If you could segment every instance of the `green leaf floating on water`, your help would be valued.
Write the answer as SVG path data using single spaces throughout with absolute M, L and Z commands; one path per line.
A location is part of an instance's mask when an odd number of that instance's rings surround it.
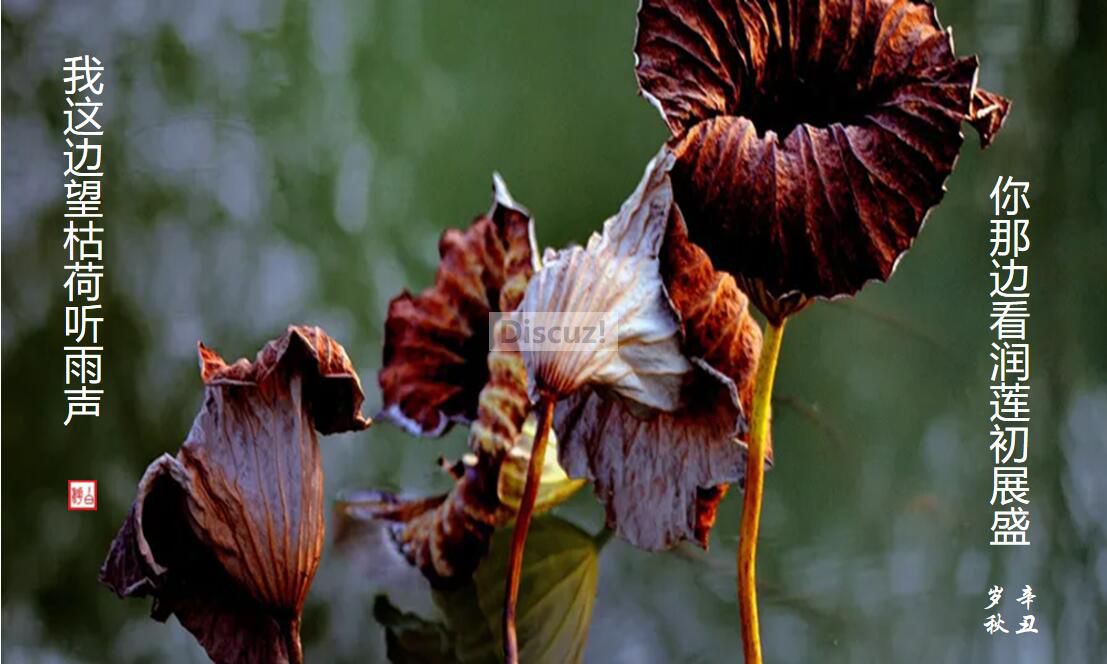
M 521 662 L 572 664 L 582 661 L 597 587 L 600 543 L 581 529 L 557 517 L 547 516 L 536 519 L 530 530 L 523 570 L 517 621 Z M 503 529 L 494 534 L 490 555 L 484 560 L 471 581 L 454 591 L 434 591 L 434 600 L 444 616 L 444 623 L 436 623 L 399 611 L 384 598 L 379 598 L 373 614 L 386 629 L 389 660 L 395 663 L 420 662 L 470 664 L 502 662 L 501 618 L 511 529 Z

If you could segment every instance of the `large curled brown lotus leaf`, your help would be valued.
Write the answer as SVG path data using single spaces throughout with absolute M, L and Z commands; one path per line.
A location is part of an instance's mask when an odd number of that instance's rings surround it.
M 359 512 L 366 512 L 375 519 L 391 522 L 391 531 L 401 551 L 410 563 L 419 568 L 435 587 L 450 587 L 468 579 L 487 552 L 493 531 L 508 524 L 515 517 L 515 511 L 502 504 L 497 489 L 500 469 L 511 447 L 516 444 L 531 408 L 526 387 L 526 374 L 522 359 L 517 351 L 495 350 L 487 355 L 488 381 L 479 394 L 478 417 L 470 429 L 469 444 L 472 454 L 450 468 L 456 481 L 454 487 L 444 495 L 428 498 L 407 498 L 381 493 L 369 501 L 359 501 Z
M 487 381 L 488 327 L 490 311 L 514 311 L 538 262 L 530 213 L 514 202 L 498 175 L 494 182 L 494 202 L 489 213 L 476 219 L 466 231 L 446 230 L 439 243 L 440 262 L 434 286 L 415 296 L 405 291 L 390 302 L 386 324 L 382 367 L 379 374 L 383 405 L 381 417 L 399 425 L 415 435 L 436 436 L 444 434 L 455 422 L 468 423 L 477 418 L 479 393 Z
M 200 363 L 206 398 L 177 456 L 163 455 L 148 467 L 139 485 L 137 498 L 111 547 L 99 577 L 121 597 L 154 597 L 153 618 L 163 621 L 174 613 L 217 663 L 302 661 L 299 637 L 300 612 L 320 559 L 323 543 L 323 477 L 316 434 L 360 430 L 370 424 L 360 413 L 363 397 L 358 377 L 341 346 L 318 328 L 290 327 L 285 335 L 265 346 L 252 363 L 243 359 L 229 366 L 212 350 L 200 345 Z
M 642 183 L 623 208 L 643 211 L 632 222 L 644 226 L 635 233 L 657 241 L 643 244 L 657 260 L 653 267 L 666 302 L 679 325 L 679 351 L 691 368 L 679 389 L 678 407 L 669 411 L 648 411 L 606 389 L 603 384 L 590 385 L 557 403 L 553 425 L 558 436 L 561 465 L 570 476 L 591 479 L 597 496 L 605 505 L 608 525 L 634 545 L 651 550 L 667 548 L 682 540 L 693 540 L 705 547 L 716 508 L 727 484 L 744 477 L 746 451 L 739 439 L 746 427 L 738 391 L 751 389 L 761 336 L 749 314 L 746 301 L 733 282 L 717 274 L 705 256 L 686 240 L 676 211 L 667 174 L 674 158 L 664 148 L 647 169 Z
M 928 211 L 939 202 L 963 141 L 961 122 L 970 120 L 987 146 L 1006 118 L 1010 102 L 976 87 L 977 59 L 955 57 L 951 34 L 940 27 L 933 4 L 926 0 L 642 0 L 635 50 L 640 91 L 660 110 L 671 131 L 677 161 L 672 172 L 674 194 L 689 225 L 692 240 L 706 249 L 718 268 L 729 272 L 769 318 L 777 322 L 812 298 L 853 294 L 871 279 L 887 279 L 920 230 Z

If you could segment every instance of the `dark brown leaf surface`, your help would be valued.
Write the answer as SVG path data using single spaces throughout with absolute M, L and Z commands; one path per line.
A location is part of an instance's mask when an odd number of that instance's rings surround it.
M 1010 110 L 1011 104 L 1010 100 L 996 94 L 977 88 L 974 93 L 971 111 L 969 117 L 970 122 L 978 132 L 982 148 L 987 148 L 1003 125 Z
M 478 403 L 478 416 L 471 428 L 468 441 L 470 450 L 476 453 L 484 452 L 495 453 L 507 452 L 517 444 L 523 425 L 531 411 L 531 404 L 528 394 L 526 369 L 521 355 L 518 350 L 501 341 L 497 345 L 497 349 L 487 355 L 488 380 L 481 390 Z M 499 339 L 504 339 L 498 327 Z
M 394 523 L 392 532 L 405 557 L 437 587 L 448 587 L 463 582 L 469 578 L 487 551 L 493 530 L 510 522 L 516 512 L 502 503 L 498 493 L 500 469 L 511 447 L 516 444 L 531 408 L 527 392 L 525 368 L 519 352 L 495 351 L 487 355 L 487 383 L 480 392 L 477 419 L 470 432 L 469 445 L 473 453 L 450 469 L 456 477 L 453 489 L 443 496 L 411 499 L 383 494 L 372 504 L 360 503 L 359 508 L 376 518 Z
M 217 354 L 200 344 L 201 373 L 205 386 L 205 402 L 176 458 L 165 454 L 149 466 L 139 486 L 137 498 L 101 569 L 101 580 L 122 597 L 154 596 L 153 618 L 163 620 L 174 613 L 217 663 L 299 661 L 299 616 L 320 559 L 323 542 L 323 478 L 315 430 L 326 433 L 364 429 L 370 423 L 359 413 L 363 397 L 359 380 L 342 347 L 318 328 L 290 327 L 285 335 L 265 346 L 254 361 L 241 360 L 228 366 Z
M 674 136 L 673 147 L 677 160 L 672 172 L 674 195 L 689 225 L 692 240 L 706 248 L 718 268 L 733 273 L 739 284 L 771 319 L 778 320 L 802 306 L 808 298 L 853 294 L 870 279 L 886 279 L 916 236 L 929 210 L 940 201 L 962 143 L 961 122 L 971 120 L 986 146 L 1003 123 L 1010 105 L 1005 99 L 976 88 L 977 59 L 955 57 L 951 35 L 941 28 L 932 4 L 924 0 L 729 0 L 642 0 L 635 53 L 640 90 L 660 110 Z
M 193 634 L 214 662 L 290 662 L 291 635 L 298 637 L 298 625 L 292 623 L 293 615 L 283 616 L 255 600 L 230 578 L 208 547 L 201 543 L 190 527 L 184 485 L 187 481 L 187 471 L 171 455 L 163 455 L 148 468 L 139 488 L 139 496 L 112 545 L 100 576 L 120 597 L 153 597 L 152 618 L 164 622 L 172 614 Z
M 737 387 L 744 411 L 751 407 L 762 337 L 760 327 L 750 314 L 748 297 L 739 289 L 732 275 L 715 269 L 706 251 L 689 240 L 687 228 L 678 208 L 674 206 L 671 210 L 662 252 L 661 272 L 671 301 L 679 316 L 683 333 L 683 349 L 687 355 L 702 359 L 717 371 L 729 377 Z
M 513 201 L 499 177 L 495 178 L 495 200 L 488 214 L 478 218 L 463 232 L 452 228 L 444 233 L 438 246 L 441 259 L 434 286 L 415 296 L 406 291 L 391 301 L 386 323 L 383 362 L 379 377 L 383 401 L 382 416 L 416 435 L 441 436 L 456 422 L 469 423 L 477 417 L 479 393 L 489 378 L 487 368 L 489 312 L 515 310 L 538 263 L 530 214 Z
M 663 247 L 661 271 L 671 300 L 681 319 L 685 353 L 699 358 L 733 381 L 737 388 L 743 413 L 750 414 L 762 341 L 760 328 L 750 313 L 748 299 L 730 274 L 715 269 L 705 251 L 688 239 L 687 229 L 678 207 L 673 205 Z M 724 484 L 713 487 L 699 487 L 696 500 L 696 541 L 706 546 L 709 531 L 714 524 L 718 505 L 726 494 L 728 486 Z M 766 442 L 766 465 L 771 466 L 773 462 L 771 432 Z
M 372 500 L 358 499 L 358 511 L 380 521 L 389 522 L 392 535 L 402 554 L 413 565 L 437 588 L 455 587 L 469 579 L 486 553 L 494 530 L 509 523 L 515 514 L 500 503 L 497 493 L 497 478 L 503 455 L 481 454 L 453 465 L 456 479 L 453 489 L 444 495 L 427 498 L 406 498 L 386 493 L 377 493 Z

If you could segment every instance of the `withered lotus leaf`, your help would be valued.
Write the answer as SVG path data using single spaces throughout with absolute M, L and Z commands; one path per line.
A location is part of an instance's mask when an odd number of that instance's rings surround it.
M 887 279 L 920 230 L 928 211 L 940 201 L 962 144 L 961 122 L 971 121 L 986 146 L 1002 125 L 1010 102 L 976 87 L 977 59 L 955 57 L 951 33 L 943 29 L 929 0 L 779 0 L 707 2 L 696 0 L 642 0 L 635 50 L 640 91 L 658 108 L 671 131 L 676 161 L 672 173 L 674 195 L 689 225 L 691 239 L 708 251 L 717 268 L 728 271 L 770 319 L 777 321 L 804 305 L 808 298 L 853 294 L 871 279 Z
M 673 411 L 680 406 L 680 389 L 693 373 L 693 366 L 680 352 L 679 322 L 665 294 L 659 270 L 659 251 L 665 233 L 664 220 L 672 200 L 666 172 L 653 168 L 653 160 L 644 178 L 616 215 L 605 222 L 602 233 L 592 235 L 586 246 L 546 252 L 542 267 L 531 280 L 519 308 L 522 315 L 540 317 L 543 325 L 570 331 L 599 329 L 601 322 L 612 321 L 617 329 L 592 343 L 564 344 L 529 344 L 522 348 L 531 399 L 536 402 L 540 392 L 564 398 L 587 386 L 604 389 L 646 409 Z M 660 216 L 660 223 L 650 222 Z
M 470 430 L 469 445 L 472 455 L 454 466 L 455 485 L 434 510 L 411 518 L 393 519 L 397 522 L 393 532 L 402 552 L 437 587 L 452 587 L 469 579 L 487 552 L 494 530 L 511 522 L 517 510 L 502 503 L 498 491 L 499 475 L 510 448 L 517 443 L 530 410 L 526 389 L 526 375 L 521 356 L 508 350 L 495 350 L 486 357 L 488 381 L 479 393 L 478 418 Z
M 477 417 L 479 393 L 487 381 L 488 325 L 490 311 L 514 311 L 538 262 L 531 215 L 515 202 L 499 176 L 494 177 L 494 201 L 488 214 L 477 218 L 466 231 L 450 229 L 443 234 L 438 247 L 441 259 L 433 286 L 416 296 L 405 291 L 390 302 L 386 324 L 382 368 L 379 374 L 383 403 L 382 418 L 402 426 L 414 435 L 441 436 L 456 422 L 469 423 Z
M 348 511 L 348 516 L 359 518 L 363 515 L 387 523 L 395 543 L 408 562 L 420 570 L 435 588 L 453 588 L 469 579 L 486 553 L 495 528 L 509 523 L 513 513 L 500 503 L 496 489 L 499 457 L 488 454 L 472 455 L 452 465 L 450 471 L 455 477 L 455 486 L 443 495 L 421 498 L 409 498 L 385 492 L 369 492 L 339 507 Z
M 508 451 L 517 445 L 525 422 L 531 411 L 531 406 L 527 391 L 527 373 L 522 357 L 516 347 L 503 342 L 502 323 L 495 331 L 497 338 L 496 348 L 487 354 L 487 382 L 481 389 L 478 399 L 478 417 L 471 427 L 468 439 L 469 449 L 475 453 L 483 452 L 497 454 Z
M 670 297 L 681 318 L 685 354 L 698 358 L 733 381 L 737 388 L 743 413 L 751 412 L 758 363 L 762 342 L 761 329 L 751 315 L 747 296 L 739 289 L 732 275 L 715 269 L 705 251 L 688 239 L 687 228 L 676 205 L 671 209 L 666 238 L 663 246 L 661 272 Z M 706 547 L 708 534 L 714 523 L 718 505 L 726 494 L 728 486 L 724 484 L 714 487 L 697 487 L 695 541 Z M 771 432 L 766 439 L 766 465 L 771 467 L 773 460 Z
M 320 559 L 323 543 L 323 479 L 316 430 L 324 434 L 364 429 L 370 423 L 360 413 L 363 396 L 358 377 L 342 347 L 319 328 L 293 326 L 281 337 L 264 346 L 253 363 L 243 359 L 228 366 L 214 351 L 199 345 L 200 367 L 205 389 L 204 403 L 176 457 L 164 454 L 147 468 L 128 516 L 112 544 L 99 577 L 121 597 L 154 597 L 152 616 L 164 622 L 172 613 L 197 639 L 216 663 L 302 662 L 299 634 L 300 613 Z
M 473 422 L 469 438 L 470 454 L 448 468 L 456 482 L 447 494 L 426 498 L 408 498 L 380 492 L 369 492 L 340 506 L 348 517 L 360 518 L 364 516 L 389 523 L 392 535 L 404 556 L 437 588 L 450 588 L 467 581 L 487 552 L 493 531 L 512 522 L 518 509 L 518 496 L 507 495 L 511 480 L 503 476 L 505 472 L 517 472 L 520 464 L 524 469 L 529 459 L 529 441 L 522 439 L 535 434 L 525 428 L 531 408 L 526 389 L 526 375 L 521 356 L 515 351 L 497 349 L 488 354 L 488 382 L 480 392 L 477 422 Z M 577 485 L 558 474 L 556 484 L 548 482 L 536 505 L 537 513 L 547 510 L 570 496 Z
M 745 453 L 736 440 L 740 433 L 741 412 L 733 383 L 702 364 L 686 389 L 687 405 L 671 413 L 659 412 L 650 417 L 642 417 L 617 399 L 607 398 L 590 389 L 567 398 L 557 406 L 554 423 L 562 441 L 561 463 L 570 476 L 592 479 L 595 493 L 605 503 L 607 524 L 620 536 L 645 550 L 667 549 L 682 540 L 693 540 L 705 547 L 713 509 L 711 491 L 700 491 L 735 481 L 744 475 Z
M 664 148 L 647 168 L 642 183 L 603 233 L 648 239 L 634 244 L 652 261 L 642 269 L 642 280 L 662 295 L 667 314 L 675 324 L 676 347 L 664 352 L 677 352 L 687 370 L 677 385 L 673 409 L 647 409 L 594 378 L 557 404 L 553 425 L 559 439 L 561 464 L 569 475 L 593 480 L 596 494 L 605 505 L 608 525 L 636 546 L 652 550 L 667 548 L 682 540 L 693 540 L 705 547 L 717 505 L 728 484 L 744 476 L 746 451 L 740 437 L 747 430 L 739 391 L 751 395 L 761 335 L 749 314 L 747 301 L 732 280 L 716 272 L 704 254 L 687 241 L 667 175 L 674 157 Z M 619 345 L 624 343 L 620 319 Z M 659 367 L 679 365 L 657 361 Z
M 751 315 L 747 296 L 738 287 L 732 275 L 715 269 L 706 251 L 689 240 L 687 228 L 678 207 L 674 205 L 671 209 L 661 256 L 661 272 L 669 297 L 680 317 L 684 351 L 687 355 L 701 359 L 717 371 L 730 378 L 737 386 L 743 409 L 748 409 L 752 403 L 757 368 L 762 342 L 761 329 Z

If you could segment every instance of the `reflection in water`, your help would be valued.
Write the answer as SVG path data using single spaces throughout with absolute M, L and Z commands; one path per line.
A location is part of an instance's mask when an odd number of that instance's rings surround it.
M 598 582 L 600 552 L 611 533 L 605 529 L 594 537 L 558 516 L 542 516 L 532 523 L 522 573 L 522 583 L 517 618 L 521 661 L 575 663 L 583 660 Z M 432 590 L 423 578 L 409 577 L 409 585 L 431 595 L 435 615 L 426 615 L 397 608 L 388 595 L 378 595 L 373 606 L 373 617 L 385 628 L 387 657 L 393 662 L 493 663 L 502 661 L 501 624 L 511 529 L 502 529 L 493 536 L 491 548 L 471 579 L 450 590 Z M 357 567 L 370 575 L 390 565 L 396 551 L 382 541 L 382 524 L 364 518 L 361 512 L 340 501 L 336 509 L 339 523 L 336 541 L 343 555 L 357 559 Z

